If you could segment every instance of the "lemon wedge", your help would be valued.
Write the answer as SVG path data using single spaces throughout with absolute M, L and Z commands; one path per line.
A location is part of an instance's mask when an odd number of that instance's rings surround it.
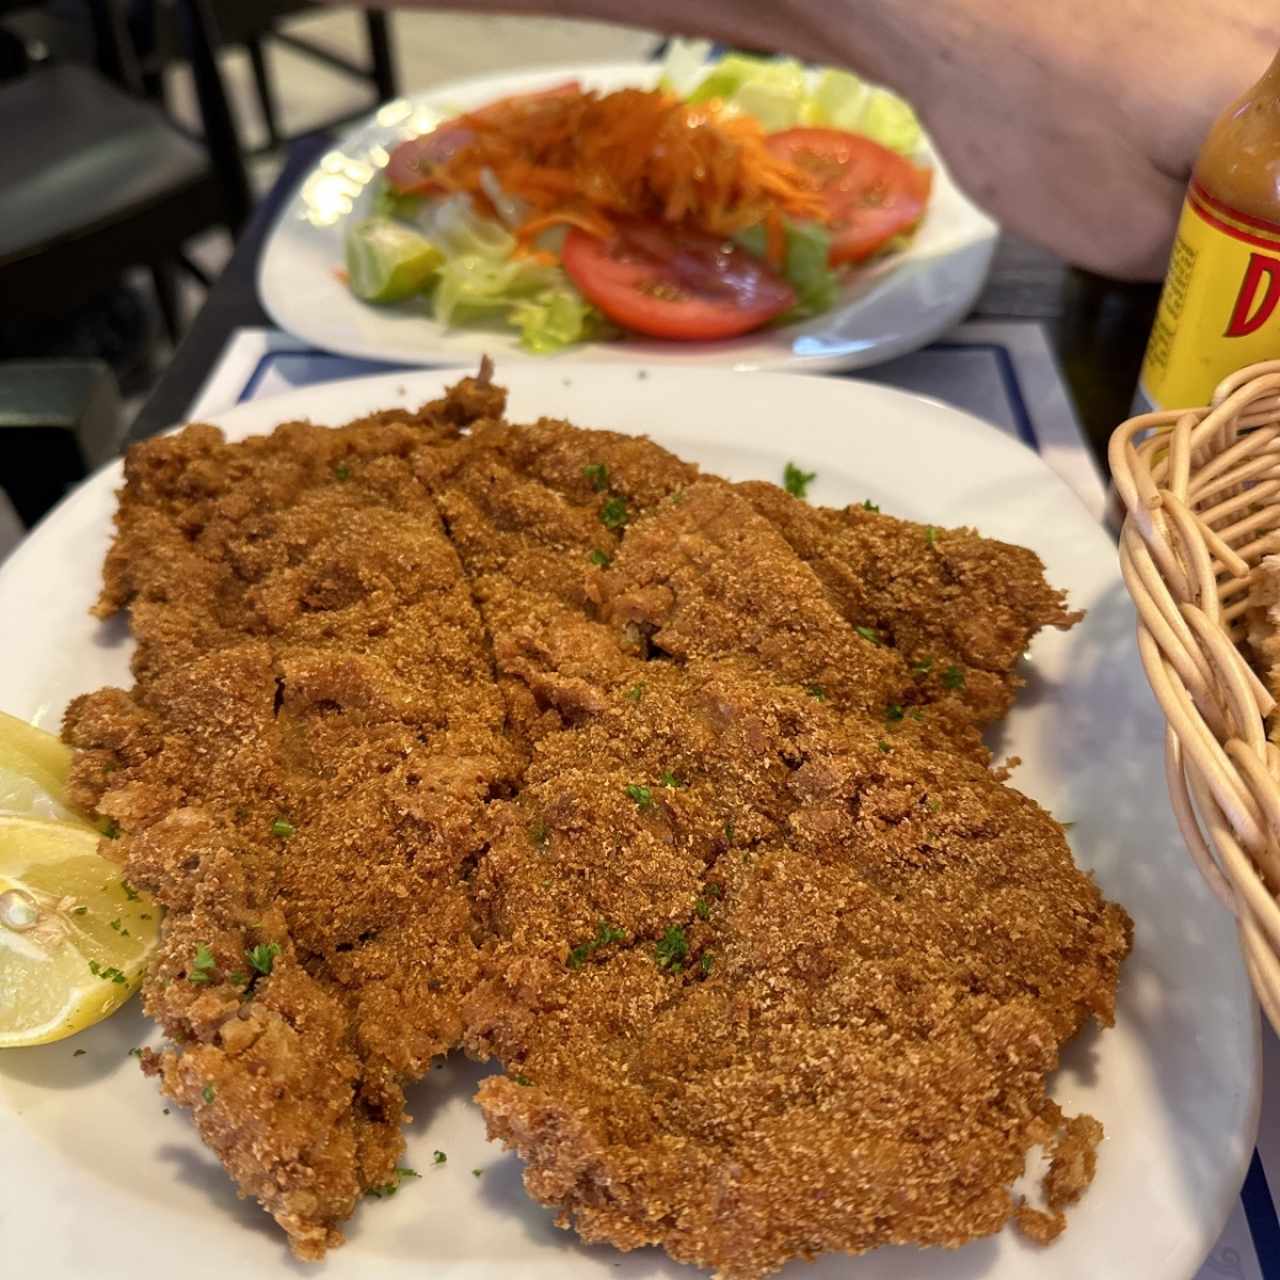
M 36 1045 L 57 1040 L 95 1024 L 119 1008 L 139 986 L 147 960 L 156 944 L 161 910 L 145 895 L 130 887 L 119 866 L 97 853 L 99 836 L 85 826 L 0 814 L 0 1048 Z
M 56 736 L 0 711 L 0 813 L 84 823 L 66 802 L 65 789 L 72 759 L 72 750 Z

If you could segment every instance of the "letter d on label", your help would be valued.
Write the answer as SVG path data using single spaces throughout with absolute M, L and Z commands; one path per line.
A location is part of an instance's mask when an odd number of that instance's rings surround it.
M 1280 301 L 1280 260 L 1254 251 L 1250 256 L 1229 323 L 1224 333 L 1224 337 L 1242 337 L 1256 332 L 1270 319 Z M 1260 301 L 1256 298 L 1265 277 L 1265 292 Z

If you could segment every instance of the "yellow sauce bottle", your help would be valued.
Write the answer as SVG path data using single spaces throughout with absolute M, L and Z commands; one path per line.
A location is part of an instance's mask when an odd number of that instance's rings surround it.
M 1218 381 L 1236 369 L 1258 360 L 1280 358 L 1280 54 L 1259 81 L 1219 116 L 1200 151 L 1188 190 L 1139 381 L 1138 400 L 1158 409 L 1191 407 L 1207 404 Z

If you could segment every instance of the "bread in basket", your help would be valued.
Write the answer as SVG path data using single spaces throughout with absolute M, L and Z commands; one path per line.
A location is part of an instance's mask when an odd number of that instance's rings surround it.
M 1115 486 L 1127 513 L 1119 542 L 1123 578 L 1138 611 L 1138 646 L 1146 674 L 1167 721 L 1164 765 L 1171 801 L 1190 854 L 1219 899 L 1236 915 L 1247 969 L 1261 1005 L 1280 1033 L 1280 714 L 1274 715 L 1280 695 L 1280 359 L 1247 367 L 1219 383 L 1209 407 L 1143 414 L 1117 427 L 1110 442 L 1109 459 Z

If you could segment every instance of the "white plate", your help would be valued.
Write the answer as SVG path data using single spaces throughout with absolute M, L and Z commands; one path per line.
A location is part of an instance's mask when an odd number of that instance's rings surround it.
M 1135 655 L 1133 617 L 1107 537 L 1037 456 L 976 420 L 929 400 L 855 381 L 570 365 L 500 367 L 515 420 L 561 414 L 583 424 L 648 433 L 683 456 L 730 477 L 778 480 L 787 459 L 818 473 L 813 500 L 836 505 L 871 498 L 888 512 L 945 524 L 966 523 L 1033 547 L 1089 618 L 1066 636 L 1054 631 L 1034 641 L 1027 688 L 997 747 L 1024 758 L 1017 783 L 1074 826 L 1070 837 L 1078 858 L 1136 919 L 1136 947 L 1122 974 L 1118 1027 L 1081 1036 L 1069 1049 L 1053 1093 L 1068 1110 L 1094 1113 L 1107 1127 L 1096 1179 L 1059 1243 L 1040 1251 L 1009 1231 L 956 1252 L 894 1249 L 788 1268 L 793 1280 L 899 1280 L 926 1275 L 944 1280 L 1187 1280 L 1218 1236 L 1241 1183 L 1255 1132 L 1259 1093 L 1257 1018 L 1228 917 L 1209 896 L 1180 845 L 1166 803 L 1161 766 L 1162 726 Z M 180 1274 L 190 1280 L 301 1274 L 332 1280 L 378 1277 L 549 1280 L 694 1276 L 652 1249 L 625 1256 L 554 1229 L 550 1213 L 524 1197 L 517 1159 L 485 1144 L 481 1114 L 468 1100 L 480 1071 L 457 1060 L 412 1091 L 407 1163 L 424 1174 L 392 1200 L 364 1205 L 350 1224 L 350 1242 L 318 1270 L 289 1262 L 281 1234 L 256 1207 L 235 1200 L 229 1183 L 181 1114 L 161 1117 L 162 1100 L 126 1052 L 153 1033 L 134 1007 L 69 1042 L 0 1054 L 0 1274 L 62 1280 Z M 69 697 L 101 684 L 128 684 L 129 641 L 120 621 L 103 628 L 88 617 L 110 531 L 117 462 L 67 498 L 0 570 L 0 708 L 54 726 Z M 235 439 L 302 415 L 331 425 L 386 405 L 414 405 L 439 393 L 453 375 L 424 371 L 319 386 L 234 409 L 217 419 Z M 433 1168 L 432 1150 L 445 1150 L 448 1164 Z
M 590 88 L 652 87 L 661 71 L 655 62 L 567 67 L 470 79 L 388 104 L 344 136 L 303 182 L 279 215 L 259 259 L 258 290 L 262 305 L 278 326 L 319 348 L 366 359 L 413 365 L 470 365 L 483 351 L 503 360 L 526 357 L 514 333 L 500 329 L 443 329 L 415 304 L 376 308 L 357 300 L 334 273 L 342 265 L 345 227 L 351 219 L 366 216 L 372 201 L 370 182 L 398 140 L 428 131 L 442 120 L 507 95 L 577 79 Z M 926 214 L 908 250 L 861 271 L 845 289 L 833 311 L 798 324 L 717 343 L 673 343 L 635 337 L 620 342 L 581 344 L 554 358 L 593 362 L 728 366 L 740 370 L 773 369 L 831 370 L 870 366 L 924 345 L 966 315 L 981 290 L 995 245 L 997 226 L 964 196 L 928 145 L 921 152 L 935 168 L 934 187 Z

